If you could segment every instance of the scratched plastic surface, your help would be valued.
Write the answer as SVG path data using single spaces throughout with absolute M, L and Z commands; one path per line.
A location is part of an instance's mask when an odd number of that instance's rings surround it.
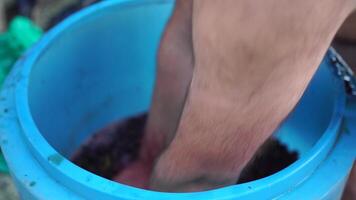
M 19 61 L 6 82 L 0 97 L 0 143 L 17 187 L 23 199 L 30 200 L 49 199 L 53 200 L 74 199 L 128 200 L 139 199 L 175 199 L 179 200 L 196 199 L 222 199 L 226 200 L 239 199 L 339 199 L 353 160 L 355 149 L 351 142 L 355 140 L 355 129 L 350 122 L 355 120 L 355 105 L 347 98 L 343 88 L 343 83 L 334 73 L 329 52 L 325 57 L 317 73 L 298 106 L 275 134 L 279 138 L 291 148 L 300 152 L 302 156 L 299 160 L 285 169 L 271 176 L 255 181 L 204 192 L 190 193 L 162 193 L 134 188 L 110 181 L 77 167 L 67 159 L 90 134 L 109 123 L 149 109 L 155 75 L 155 59 L 160 37 L 172 9 L 172 1 L 166 0 L 140 1 L 112 0 L 99 3 L 72 16 L 46 34 L 42 40 Z M 346 114 L 342 115 L 344 108 L 348 108 Z M 345 120 L 341 125 L 342 116 Z M 346 106 L 347 100 L 350 105 Z

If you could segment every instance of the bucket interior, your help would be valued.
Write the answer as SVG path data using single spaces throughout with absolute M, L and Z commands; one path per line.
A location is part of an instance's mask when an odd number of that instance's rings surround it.
M 68 158 L 78 149 L 80 145 L 96 131 L 113 122 L 148 110 L 150 105 L 155 76 L 156 56 L 160 38 L 172 9 L 172 4 L 168 3 L 144 3 L 113 6 L 81 20 L 59 34 L 42 53 L 32 69 L 29 82 L 28 95 L 30 111 L 36 125 L 43 136 L 59 153 Z M 322 65 L 298 105 L 277 131 L 275 135 L 292 150 L 297 150 L 301 156 L 310 149 L 318 140 L 329 125 L 333 112 L 335 97 L 331 91 L 333 87 L 330 70 Z

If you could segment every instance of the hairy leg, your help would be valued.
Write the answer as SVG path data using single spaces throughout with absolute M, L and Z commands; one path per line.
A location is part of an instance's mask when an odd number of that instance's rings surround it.
M 153 166 L 155 160 L 163 150 L 170 142 L 174 136 L 184 103 L 186 96 L 187 90 L 190 84 L 193 70 L 192 29 L 192 0 L 177 0 L 175 10 L 167 26 L 161 42 L 158 58 L 157 78 L 153 97 L 145 134 L 140 152 L 140 157 L 138 161 L 134 163 L 123 172 L 117 176 L 116 181 L 143 188 L 147 187 L 148 182 Z
M 205 190 L 230 185 L 235 183 L 241 171 L 259 147 L 274 131 L 296 105 L 317 68 L 332 39 L 339 27 L 354 7 L 354 2 L 350 0 L 317 0 L 283 1 L 273 0 L 269 1 L 259 0 L 195 0 L 193 7 L 193 41 L 195 62 L 192 82 L 177 132 L 172 142 L 159 159 L 155 167 L 151 182 L 151 189 L 166 191 L 190 191 Z

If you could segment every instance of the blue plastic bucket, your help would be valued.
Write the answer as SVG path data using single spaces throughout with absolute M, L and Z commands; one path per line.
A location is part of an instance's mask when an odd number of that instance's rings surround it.
M 74 15 L 46 34 L 40 42 L 19 60 L 5 84 L 0 97 L 0 143 L 16 185 L 23 200 L 42 200 L 86 199 L 90 200 L 179 199 L 183 200 L 194 199 L 227 199 L 338 199 L 343 191 L 344 185 L 355 157 L 356 125 L 356 101 L 344 92 L 344 83 L 335 73 L 334 53 L 328 52 L 305 94 L 297 107 L 274 135 L 283 142 L 300 153 L 301 158 L 288 167 L 268 177 L 247 183 L 204 192 L 190 193 L 162 193 L 139 189 L 110 181 L 80 168 L 67 159 L 91 133 L 112 122 L 148 110 L 150 103 L 155 76 L 155 58 L 161 34 L 173 8 L 173 2 L 160 0 L 144 1 L 115 0 L 99 3 Z

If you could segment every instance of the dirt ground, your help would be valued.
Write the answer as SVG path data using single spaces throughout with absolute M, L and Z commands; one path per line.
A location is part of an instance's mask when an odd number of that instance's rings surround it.
M 0 175 L 0 200 L 17 200 L 19 199 L 17 193 L 13 184 L 10 176 L 9 175 L 1 174 Z

